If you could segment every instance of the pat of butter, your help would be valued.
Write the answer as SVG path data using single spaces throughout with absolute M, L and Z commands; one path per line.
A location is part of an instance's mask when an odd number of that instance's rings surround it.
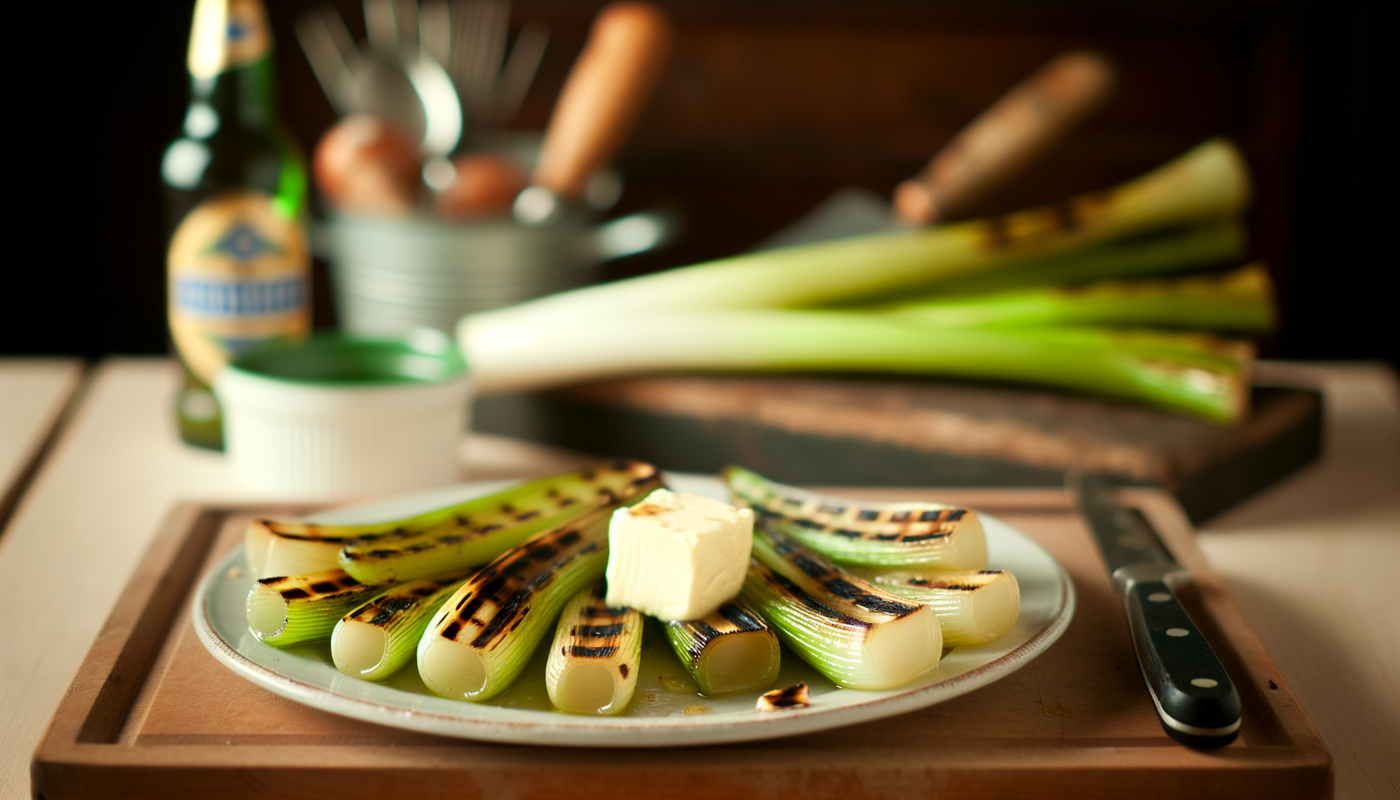
M 708 614 L 738 595 L 748 568 L 752 543 L 753 513 L 706 497 L 658 489 L 638 504 L 615 511 L 610 521 L 606 603 L 610 606 L 629 606 L 664 621 L 697 619 Z

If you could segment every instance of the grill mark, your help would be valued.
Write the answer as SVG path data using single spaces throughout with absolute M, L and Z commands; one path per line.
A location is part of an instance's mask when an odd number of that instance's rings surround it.
M 866 609 L 899 617 L 912 613 L 921 607 L 867 593 L 863 593 L 852 600 L 855 604 Z
M 310 589 L 319 594 L 328 594 L 338 591 L 340 587 L 335 581 L 322 581 L 311 584 Z
M 991 249 L 1002 249 L 1014 241 L 1009 220 L 1005 217 L 995 217 L 987 221 L 984 228 L 986 235 L 986 245 Z
M 625 663 L 621 663 L 623 664 L 619 664 L 619 668 L 620 674 L 623 679 L 627 678 L 629 674 L 629 666 Z
M 612 646 L 591 647 L 587 646 L 574 645 L 569 647 L 569 654 L 574 657 L 583 658 L 608 658 L 616 654 L 618 647 Z
M 841 597 L 848 600 L 854 600 L 864 595 L 860 590 L 848 581 L 839 577 L 828 580 L 823 584 L 826 589 L 837 596 Z
M 614 618 L 628 614 L 629 607 L 617 607 L 589 606 L 582 609 L 582 616 L 589 618 L 596 618 L 601 617 Z
M 817 579 L 821 579 L 830 574 L 830 570 L 823 564 L 804 554 L 799 554 L 790 559 L 792 564 L 810 577 Z
M 575 635 L 579 638 L 610 638 L 618 636 L 622 634 L 625 627 L 625 623 L 615 623 L 607 625 L 585 625 L 577 627 Z
M 459 620 L 454 620 L 443 629 L 442 633 L 442 637 L 449 640 L 455 640 L 461 628 L 462 624 Z
M 523 522 L 540 516 L 540 512 L 537 510 L 532 510 L 520 514 L 515 517 L 516 521 Z
M 722 631 L 713 626 L 706 619 L 692 620 L 686 624 L 693 629 L 696 635 L 702 642 L 706 642 L 724 635 L 728 632 Z
M 822 616 L 838 622 L 856 627 L 868 628 L 872 627 L 872 623 L 848 616 L 812 597 L 787 578 L 765 567 L 762 574 L 768 581 L 777 585 L 792 596 L 796 600 Z
M 900 540 L 906 543 L 916 543 L 936 539 L 945 538 L 949 533 L 939 531 L 920 534 L 908 534 L 903 536 Z
M 935 510 L 929 510 L 923 512 L 920 516 L 920 521 L 927 522 L 935 522 L 939 520 L 940 514 L 942 512 Z
M 869 509 L 861 509 L 857 515 L 860 520 L 867 521 L 874 521 L 878 519 L 879 513 L 877 510 Z
M 721 606 L 717 613 L 736 627 L 736 631 L 747 632 L 765 630 L 767 627 L 765 623 L 742 607 L 732 602 Z
M 966 515 L 967 511 L 966 509 L 955 509 L 947 513 L 949 514 L 943 519 L 948 522 L 956 522 L 961 520 Z
M 278 594 L 285 600 L 293 600 L 306 598 L 311 596 L 308 592 L 299 588 L 292 588 L 290 589 L 283 590 Z

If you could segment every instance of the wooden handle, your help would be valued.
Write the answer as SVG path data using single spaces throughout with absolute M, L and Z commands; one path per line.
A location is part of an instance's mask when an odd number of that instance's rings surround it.
M 581 198 L 589 179 L 612 158 L 630 131 L 661 71 L 670 43 L 670 27 L 665 17 L 653 6 L 641 3 L 615 3 L 602 10 L 594 24 L 588 41 L 565 84 L 548 128 L 533 181 L 572 201 Z
M 1086 51 L 1074 51 L 1061 55 L 1007 93 L 955 137 L 918 176 L 898 185 L 894 198 L 895 213 L 909 224 L 927 224 L 945 218 L 972 200 L 1010 179 L 1097 107 L 1111 92 L 1115 79 L 1113 66 L 1103 57 Z

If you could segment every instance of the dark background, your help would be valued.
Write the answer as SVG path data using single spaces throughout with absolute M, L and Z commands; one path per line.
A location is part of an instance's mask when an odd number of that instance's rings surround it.
M 1270 268 L 1280 292 L 1281 327 L 1261 342 L 1263 355 L 1305 359 L 1384 359 L 1400 365 L 1394 294 L 1382 278 L 1397 266 L 1385 234 L 1394 204 L 1392 135 L 1383 136 L 1378 112 L 1395 95 L 1389 72 L 1380 71 L 1381 5 L 1358 2 L 867 2 L 663 2 L 679 26 L 677 49 L 660 87 L 618 163 L 629 184 L 617 213 L 662 205 L 681 209 L 689 222 L 683 239 L 663 252 L 614 263 L 606 274 L 617 277 L 735 253 L 797 219 L 837 188 L 859 184 L 885 196 L 1001 92 L 1065 48 L 1088 45 L 1109 54 L 1121 68 L 1121 86 L 1112 104 L 1024 176 L 975 212 L 1004 211 L 1110 185 L 1158 165 L 1214 134 L 1231 136 L 1255 168 L 1257 196 L 1250 220 L 1255 252 Z M 165 352 L 162 214 L 158 175 L 160 153 L 179 128 L 188 94 L 184 60 L 192 3 L 188 0 L 68 7 L 27 4 L 6 27 L 6 185 L 14 203 L 0 290 L 0 354 L 75 354 L 87 357 Z M 552 33 L 550 51 L 515 126 L 540 129 L 600 2 L 516 2 L 512 23 L 543 21 Z M 291 34 L 292 22 L 321 1 L 272 0 L 282 109 L 286 125 L 308 150 L 334 117 Z M 317 325 L 335 324 L 323 269 L 319 265 Z M 358 35 L 364 30 L 358 2 L 333 4 Z

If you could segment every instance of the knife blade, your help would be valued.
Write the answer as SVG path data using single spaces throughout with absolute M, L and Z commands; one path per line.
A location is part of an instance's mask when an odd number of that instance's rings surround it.
M 1123 597 L 1128 627 L 1142 675 L 1165 733 L 1177 741 L 1195 748 L 1212 748 L 1227 745 L 1237 737 L 1241 723 L 1240 697 L 1222 664 L 1171 588 L 1191 579 L 1188 572 L 1164 549 L 1149 521 L 1138 511 L 1118 503 L 1110 483 L 1072 471 L 1066 477 L 1066 488 L 1075 498 L 1108 567 L 1115 590 Z

